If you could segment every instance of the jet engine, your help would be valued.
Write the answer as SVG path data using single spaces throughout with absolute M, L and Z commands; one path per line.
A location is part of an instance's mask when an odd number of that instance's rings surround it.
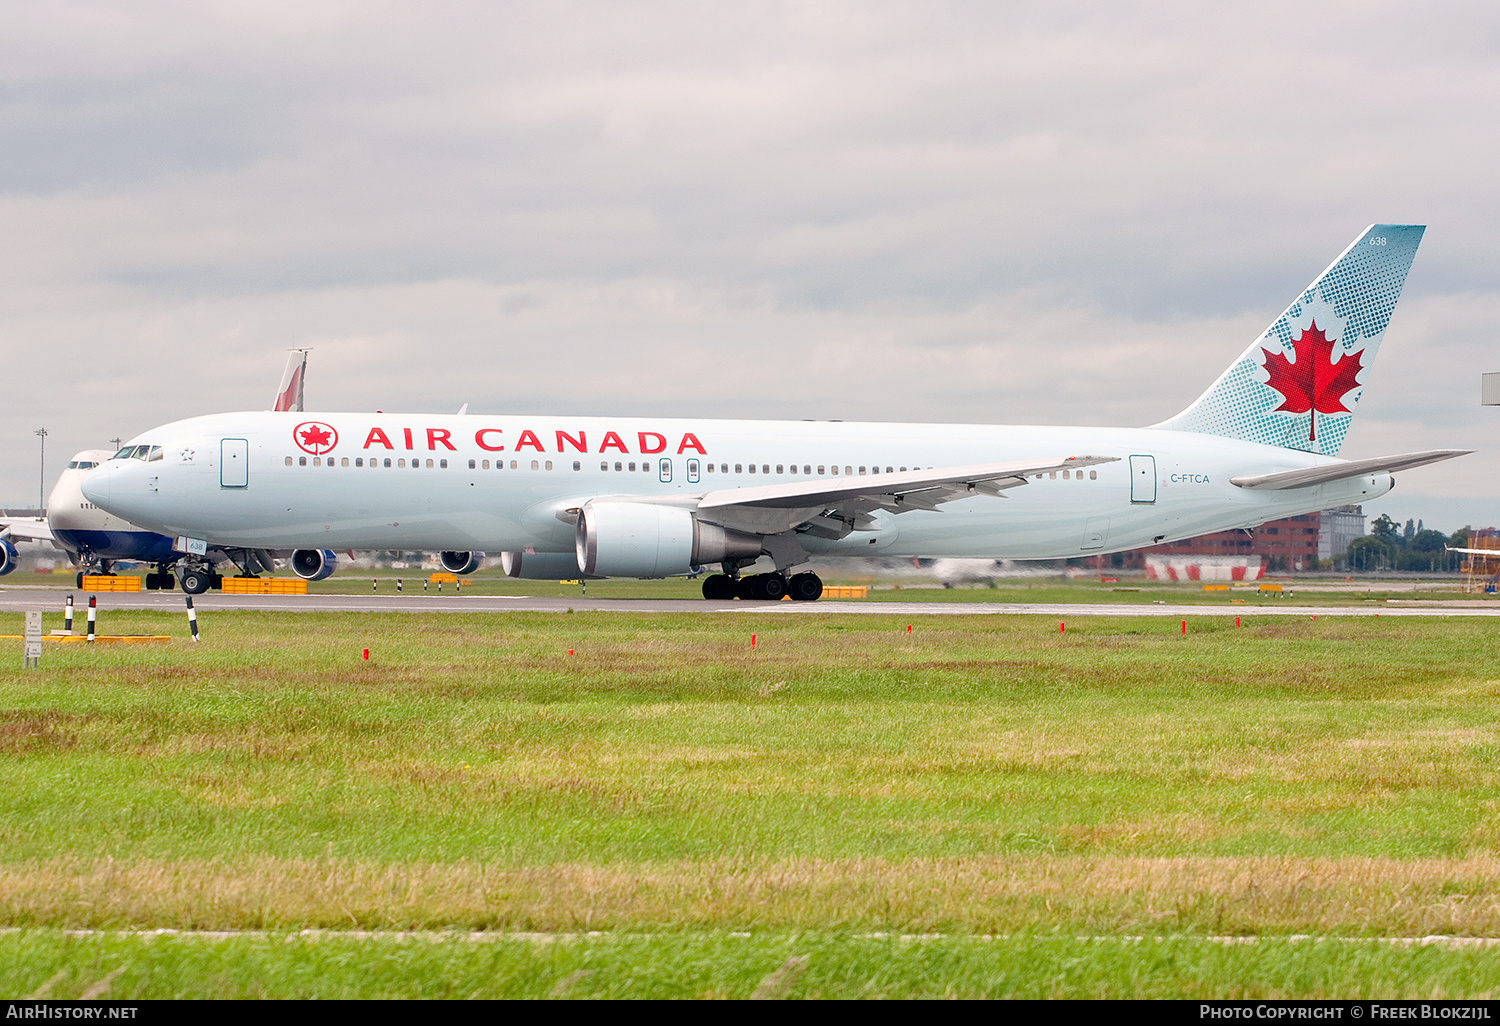
M 611 502 L 590 502 L 583 508 L 577 522 L 576 551 L 578 569 L 587 575 L 651 578 L 690 573 L 693 567 L 730 558 L 752 560 L 761 554 L 761 538 L 697 520 L 689 510 L 645 503 Z
M 440 563 L 445 570 L 456 575 L 472 573 L 478 569 L 485 556 L 485 552 L 451 551 L 442 551 L 440 555 Z
M 527 580 L 558 580 L 573 579 L 580 576 L 576 555 L 572 553 L 526 553 L 519 551 L 504 551 L 500 556 L 502 569 L 511 578 Z
M 13 572 L 19 564 L 19 554 L 13 543 L 8 539 L 0 538 L 0 576 L 7 575 Z
M 298 576 L 310 581 L 320 581 L 332 575 L 337 565 L 337 558 L 334 551 L 326 549 L 316 550 L 298 549 L 293 551 L 291 561 L 292 568 Z

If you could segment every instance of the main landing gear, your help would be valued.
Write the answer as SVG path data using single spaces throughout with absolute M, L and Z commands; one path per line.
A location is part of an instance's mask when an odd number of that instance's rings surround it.
M 190 562 L 185 560 L 183 565 L 179 567 L 179 578 L 181 590 L 186 594 L 193 595 L 203 594 L 212 588 L 222 588 L 222 576 L 213 570 L 212 564 L 205 561 L 194 561 Z
M 816 601 L 821 595 L 824 587 L 821 579 L 815 573 L 805 572 L 788 577 L 780 573 L 756 574 L 737 578 L 728 574 L 716 574 L 705 577 L 702 587 L 704 598 L 711 600 L 726 600 L 737 598 L 748 600 L 778 600 L 788 595 L 795 601 Z

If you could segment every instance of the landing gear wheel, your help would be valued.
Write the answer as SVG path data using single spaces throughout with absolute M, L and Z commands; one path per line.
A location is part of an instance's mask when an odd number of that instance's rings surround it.
M 730 600 L 734 598 L 736 592 L 734 579 L 726 574 L 716 574 L 705 577 L 702 584 L 703 597 L 708 600 Z
M 176 581 L 173 575 L 170 571 L 163 571 L 158 575 L 159 579 L 159 586 L 161 590 L 171 591 L 176 585 Z
M 83 581 L 84 575 L 84 571 L 80 571 L 76 574 L 75 583 L 75 587 L 80 590 L 82 590 L 84 586 Z
M 782 574 L 778 573 L 761 575 L 762 583 L 759 589 L 761 593 L 759 597 L 770 600 L 781 600 L 788 592 L 788 581 Z
M 180 582 L 183 592 L 190 595 L 199 595 L 209 590 L 212 582 L 212 575 L 209 571 L 190 569 L 183 572 L 180 577 Z
M 760 592 L 760 583 L 764 575 L 750 575 L 739 578 L 736 584 L 736 591 L 737 597 L 743 600 L 759 599 L 764 597 Z
M 820 598 L 823 591 L 823 584 L 821 580 L 815 573 L 807 572 L 792 576 L 788 583 L 790 595 L 794 601 L 815 601 Z

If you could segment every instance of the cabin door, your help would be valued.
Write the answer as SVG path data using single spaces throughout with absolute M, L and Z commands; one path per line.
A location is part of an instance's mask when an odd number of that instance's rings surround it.
M 221 487 L 230 488 L 245 488 L 248 483 L 248 441 L 244 439 L 235 439 L 227 438 L 221 440 Z
M 1131 503 L 1149 504 L 1156 502 L 1157 492 L 1157 481 L 1154 457 L 1150 455 L 1131 455 L 1129 459 L 1131 475 Z

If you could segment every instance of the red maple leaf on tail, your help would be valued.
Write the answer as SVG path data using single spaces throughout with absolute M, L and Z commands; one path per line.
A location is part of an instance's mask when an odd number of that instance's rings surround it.
M 1264 366 L 1269 375 L 1268 385 L 1283 396 L 1283 403 L 1274 410 L 1295 413 L 1311 413 L 1308 441 L 1315 441 L 1315 417 L 1318 412 L 1327 414 L 1352 412 L 1343 405 L 1342 399 L 1359 384 L 1356 379 L 1362 368 L 1359 352 L 1349 353 L 1335 363 L 1332 355 L 1337 340 L 1329 338 L 1314 322 L 1292 344 L 1296 359 L 1295 365 L 1283 353 L 1262 349 L 1265 356 Z

